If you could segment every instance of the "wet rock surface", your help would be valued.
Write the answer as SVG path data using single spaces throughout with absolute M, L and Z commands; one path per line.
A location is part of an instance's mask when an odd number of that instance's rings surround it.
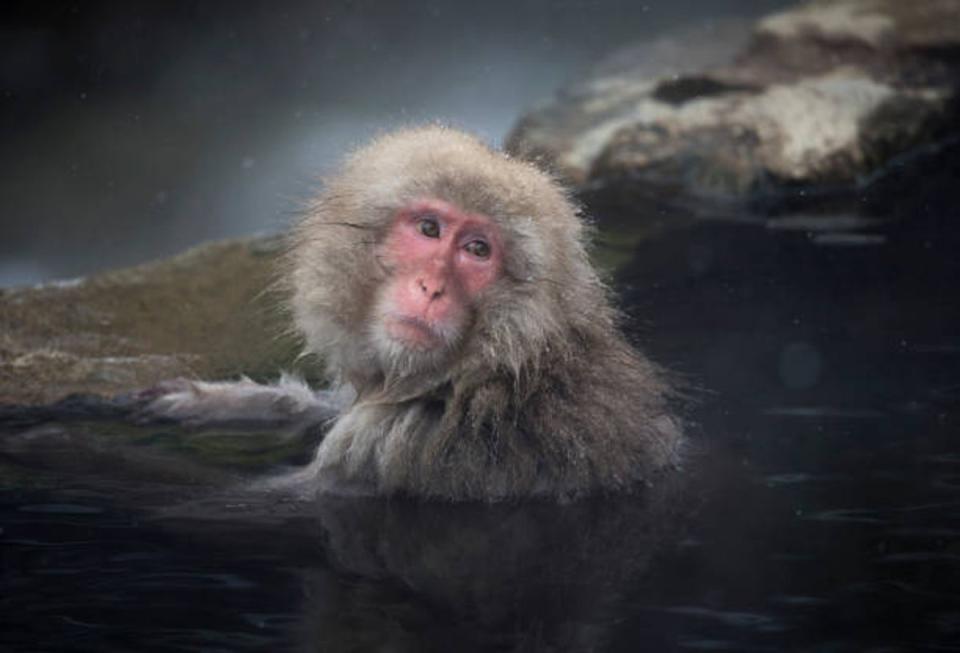
M 168 378 L 185 375 L 214 378 L 247 374 L 253 376 L 272 374 L 295 356 L 296 346 L 285 334 L 283 311 L 278 309 L 279 296 L 271 290 L 282 239 L 270 237 L 246 240 L 228 241 L 198 247 L 171 259 L 85 278 L 25 288 L 0 289 L 0 404 L 41 404 L 59 401 L 75 392 L 107 396 L 136 391 Z
M 925 159 L 937 159 L 960 136 L 957 92 L 960 87 L 960 4 L 947 0 L 925 0 L 903 4 L 892 0 L 840 0 L 811 2 L 761 20 L 750 29 L 735 23 L 718 23 L 614 55 L 585 79 L 562 91 L 553 102 L 526 115 L 508 138 L 508 148 L 518 155 L 538 159 L 553 167 L 561 176 L 607 200 L 705 201 L 713 210 L 766 215 L 802 211 L 803 197 L 815 195 L 818 207 L 826 194 L 840 199 L 830 209 L 872 214 L 861 206 L 864 193 L 879 193 L 891 177 Z

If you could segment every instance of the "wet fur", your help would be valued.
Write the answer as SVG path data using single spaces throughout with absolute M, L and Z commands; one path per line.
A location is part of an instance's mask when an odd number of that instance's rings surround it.
M 535 495 L 568 496 L 630 488 L 678 462 L 683 438 L 679 424 L 670 411 L 671 388 L 657 367 L 630 346 L 619 332 L 607 289 L 589 263 L 585 247 L 585 228 L 572 202 L 554 182 L 531 164 L 511 159 L 463 133 L 437 126 L 393 133 L 358 151 L 312 204 L 293 236 L 285 273 L 294 318 L 308 350 L 323 359 L 332 385 L 355 392 L 356 400 L 344 410 L 320 446 L 315 460 L 303 474 L 323 490 L 408 494 L 455 499 L 486 499 Z M 437 198 L 496 220 L 505 236 L 504 275 L 478 299 L 465 334 L 449 348 L 425 357 L 385 347 L 375 327 L 379 291 L 389 274 L 377 259 L 377 248 L 398 208 L 424 197 Z

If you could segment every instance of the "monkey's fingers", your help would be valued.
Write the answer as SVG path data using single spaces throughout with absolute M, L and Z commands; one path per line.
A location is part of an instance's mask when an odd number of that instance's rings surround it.
M 203 416 L 209 412 L 209 406 L 205 405 L 199 383 L 185 378 L 176 378 L 164 381 L 134 394 L 132 399 L 137 408 L 135 418 L 139 423 L 147 423 L 159 421 L 172 421 L 190 424 L 204 423 Z
M 249 379 L 227 382 L 205 382 L 179 378 L 161 383 L 140 393 L 140 418 L 144 421 L 169 420 L 193 426 L 221 423 L 241 423 L 262 425 L 295 423 L 307 419 L 318 421 L 330 418 L 338 410 L 335 404 L 324 392 L 316 393 L 303 382 L 285 375 L 276 385 L 259 384 Z

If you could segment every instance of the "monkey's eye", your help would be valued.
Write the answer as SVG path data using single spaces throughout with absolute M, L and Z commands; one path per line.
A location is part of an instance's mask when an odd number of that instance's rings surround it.
M 420 218 L 418 222 L 417 227 L 421 234 L 429 238 L 440 238 L 440 226 L 438 220 L 429 214 Z
M 485 259 L 489 258 L 491 251 L 490 245 L 486 242 L 482 240 L 474 240 L 467 243 L 464 247 L 467 252 L 478 258 Z

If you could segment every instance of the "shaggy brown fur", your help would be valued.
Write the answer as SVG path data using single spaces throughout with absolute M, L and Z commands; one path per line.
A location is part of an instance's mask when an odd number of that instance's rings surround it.
M 295 231 L 286 276 L 291 288 L 293 316 L 309 350 L 324 359 L 332 385 L 355 391 L 355 397 L 325 437 L 306 475 L 325 489 L 487 500 L 530 495 L 574 496 L 597 491 L 626 489 L 677 462 L 683 438 L 680 426 L 667 407 L 671 389 L 657 368 L 623 339 L 606 288 L 590 265 L 585 249 L 585 229 L 571 201 L 551 179 L 532 165 L 493 151 L 471 136 L 446 128 L 430 127 L 390 133 L 355 153 L 309 208 L 307 216 Z M 440 199 L 496 220 L 504 236 L 506 256 L 501 277 L 477 299 L 467 334 L 455 350 L 435 356 L 384 356 L 378 349 L 370 327 L 376 294 L 389 274 L 377 261 L 377 248 L 398 209 L 425 196 Z

